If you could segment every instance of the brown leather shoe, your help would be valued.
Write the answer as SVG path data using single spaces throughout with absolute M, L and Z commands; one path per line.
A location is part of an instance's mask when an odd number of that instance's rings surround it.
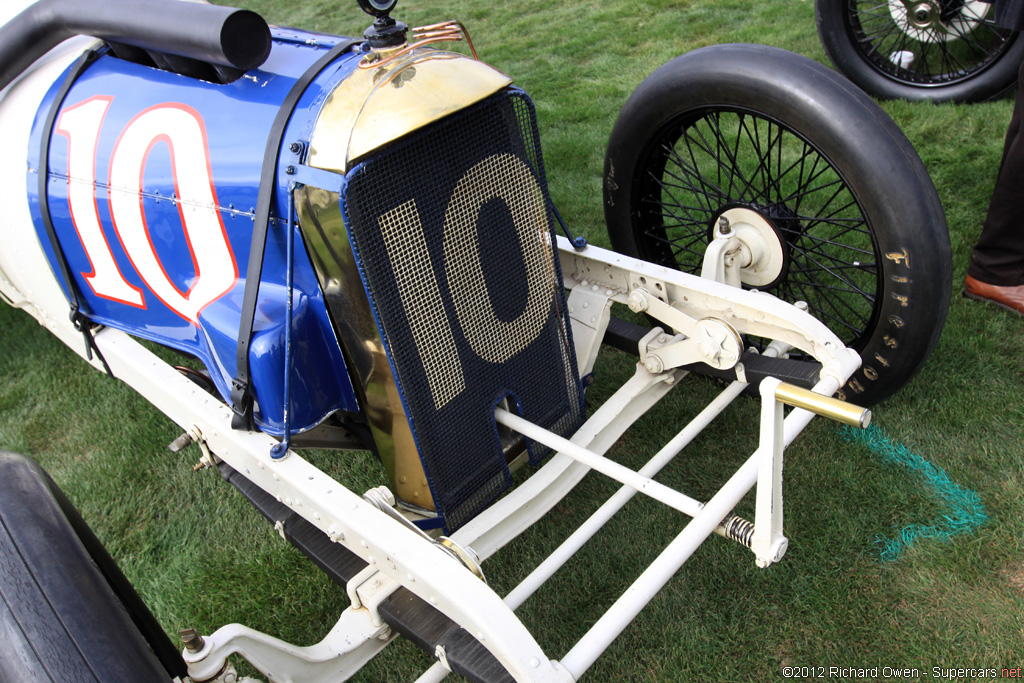
M 1024 285 L 1016 286 L 995 286 L 981 282 L 968 275 L 965 280 L 963 295 L 970 299 L 990 302 L 1002 308 L 1024 315 Z

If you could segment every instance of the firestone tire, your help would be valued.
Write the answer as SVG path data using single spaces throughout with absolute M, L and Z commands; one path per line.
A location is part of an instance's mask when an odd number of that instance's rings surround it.
M 179 654 L 63 494 L 36 463 L 18 454 L 0 451 L 0 650 L 0 681 L 7 683 L 155 683 L 185 676 L 187 672 Z
M 638 87 L 622 110 L 610 138 L 604 172 L 605 216 L 613 248 L 627 255 L 697 274 L 712 231 L 724 212 L 740 208 L 756 212 L 770 226 L 782 248 L 774 281 L 756 286 L 787 301 L 807 301 L 810 311 L 862 356 L 863 364 L 838 395 L 861 405 L 874 405 L 903 387 L 923 365 L 938 340 L 948 311 L 952 274 L 950 242 L 942 209 L 926 170 L 908 140 L 877 104 L 842 76 L 817 63 L 784 50 L 758 45 L 719 45 L 692 51 L 661 66 Z
M 871 95 L 878 98 L 920 101 L 972 103 L 998 98 L 1016 84 L 1019 68 L 1024 58 L 1024 41 L 1018 33 L 993 24 L 994 3 L 981 0 L 965 0 L 955 7 L 932 0 L 924 0 L 918 5 L 921 19 L 912 19 L 902 0 L 878 3 L 874 0 L 815 0 L 816 25 L 823 47 L 836 68 Z

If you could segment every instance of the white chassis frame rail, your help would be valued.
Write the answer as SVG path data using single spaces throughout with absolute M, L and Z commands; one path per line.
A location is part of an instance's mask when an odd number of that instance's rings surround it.
M 391 640 L 391 633 L 375 607 L 402 585 L 474 635 L 519 682 L 576 681 L 709 535 L 716 532 L 751 547 L 759 566 L 779 561 L 788 544 L 782 533 L 782 451 L 812 419 L 812 411 L 864 425 L 866 413 L 829 398 L 857 368 L 861 360 L 814 317 L 770 295 L 736 288 L 736 255 L 751 260 L 720 234 L 710 250 L 704 273 L 720 281 L 679 273 L 590 246 L 580 253 L 558 238 L 581 377 L 593 368 L 614 302 L 646 311 L 673 332 L 656 331 L 642 341 L 636 373 L 567 441 L 499 408 L 496 420 L 557 451 L 529 479 L 452 535 L 451 541 L 485 560 L 544 515 L 592 469 L 617 480 L 624 486 L 504 599 L 450 553 L 323 472 L 294 452 L 276 461 L 268 454 L 277 441 L 268 435 L 231 430 L 231 410 L 124 333 L 108 328 L 97 330 L 94 340 L 113 372 L 199 441 L 208 462 L 220 458 L 370 565 L 348 585 L 352 603 L 320 644 L 300 648 L 238 625 L 225 626 L 206 638 L 201 651 L 185 653 L 192 681 L 234 679 L 226 657 L 241 654 L 272 680 L 311 683 L 346 680 Z M 567 654 L 557 661 L 548 657 L 513 612 L 638 491 L 694 518 Z M 750 334 L 775 340 L 766 352 L 776 354 L 796 346 L 823 364 L 814 394 L 767 378 L 759 386 L 763 403 L 759 447 L 708 502 L 702 503 L 650 479 L 747 387 L 738 334 Z M 55 280 L 31 276 L 49 269 L 33 233 L 24 194 L 24 170 L 11 163 L 0 174 L 0 198 L 9 213 L 0 230 L 8 261 L 0 257 L 0 294 L 35 317 L 84 358 L 82 339 L 67 320 L 67 303 Z M 736 379 L 637 472 L 603 457 L 615 441 L 686 374 L 679 366 L 699 360 L 735 373 Z M 2 114 L 10 145 L 24 150 L 33 113 L 45 87 L 89 40 L 70 40 L 35 66 L 40 78 L 24 80 L 6 93 Z M 754 524 L 732 516 L 734 506 L 756 486 Z M 420 683 L 440 680 L 447 672 L 445 654 L 439 647 L 438 662 L 419 679 Z M 783 420 L 782 402 L 800 406 Z
M 590 372 L 614 303 L 628 303 L 630 294 L 646 286 L 663 293 L 673 310 L 727 322 L 739 330 L 780 341 L 769 353 L 792 345 L 813 353 L 824 365 L 814 396 L 768 378 L 761 383 L 762 410 L 759 447 L 711 500 L 704 504 L 650 479 L 748 386 L 742 380 L 732 383 L 639 471 L 632 471 L 602 456 L 631 424 L 668 393 L 686 372 L 672 367 L 653 374 L 641 361 L 634 374 L 568 441 L 499 408 L 495 417 L 500 423 L 554 449 L 557 453 L 524 483 L 452 535 L 451 540 L 485 560 L 548 512 L 592 469 L 623 483 L 623 487 L 504 599 L 449 554 L 293 453 L 276 461 L 268 455 L 274 439 L 230 429 L 231 411 L 122 334 L 108 329 L 95 336 L 115 375 L 132 385 L 184 428 L 201 435 L 206 448 L 370 564 L 348 587 L 353 602 L 323 641 L 309 648 L 296 647 L 238 625 L 225 626 L 206 638 L 202 651 L 185 653 L 193 681 L 214 680 L 230 655 L 238 652 L 273 680 L 316 683 L 345 680 L 388 643 L 392 636 L 374 608 L 401 584 L 473 634 L 518 681 L 576 681 L 710 534 L 717 532 L 750 546 L 760 566 L 767 566 L 783 556 L 781 476 L 783 450 L 810 421 L 814 413 L 797 408 L 783 421 L 781 398 L 792 404 L 803 398 L 817 410 L 855 423 L 867 421 L 861 411 L 826 397 L 836 391 L 861 361 L 814 318 L 779 299 L 636 261 L 591 246 L 578 254 L 561 237 L 559 242 L 581 373 Z M 639 491 L 694 518 L 561 661 L 550 660 L 513 612 Z M 730 516 L 734 507 L 756 485 L 755 524 Z M 448 672 L 443 651 L 436 652 L 439 662 L 418 681 L 440 681 Z

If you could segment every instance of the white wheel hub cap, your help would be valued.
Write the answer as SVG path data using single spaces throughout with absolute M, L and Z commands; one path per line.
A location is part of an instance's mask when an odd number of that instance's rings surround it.
M 762 287 L 776 281 L 782 273 L 785 261 L 784 249 L 779 236 L 770 223 L 762 216 L 753 210 L 742 208 L 733 208 L 724 212 L 715 226 L 714 235 L 715 239 L 736 237 L 740 244 L 740 253 L 735 255 L 739 269 L 741 281 L 750 287 Z

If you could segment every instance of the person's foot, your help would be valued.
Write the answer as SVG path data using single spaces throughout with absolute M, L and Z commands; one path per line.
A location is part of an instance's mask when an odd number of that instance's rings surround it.
M 1016 286 L 996 286 L 981 282 L 968 275 L 965 280 L 963 295 L 970 299 L 989 302 L 1008 310 L 1024 315 L 1024 285 Z

